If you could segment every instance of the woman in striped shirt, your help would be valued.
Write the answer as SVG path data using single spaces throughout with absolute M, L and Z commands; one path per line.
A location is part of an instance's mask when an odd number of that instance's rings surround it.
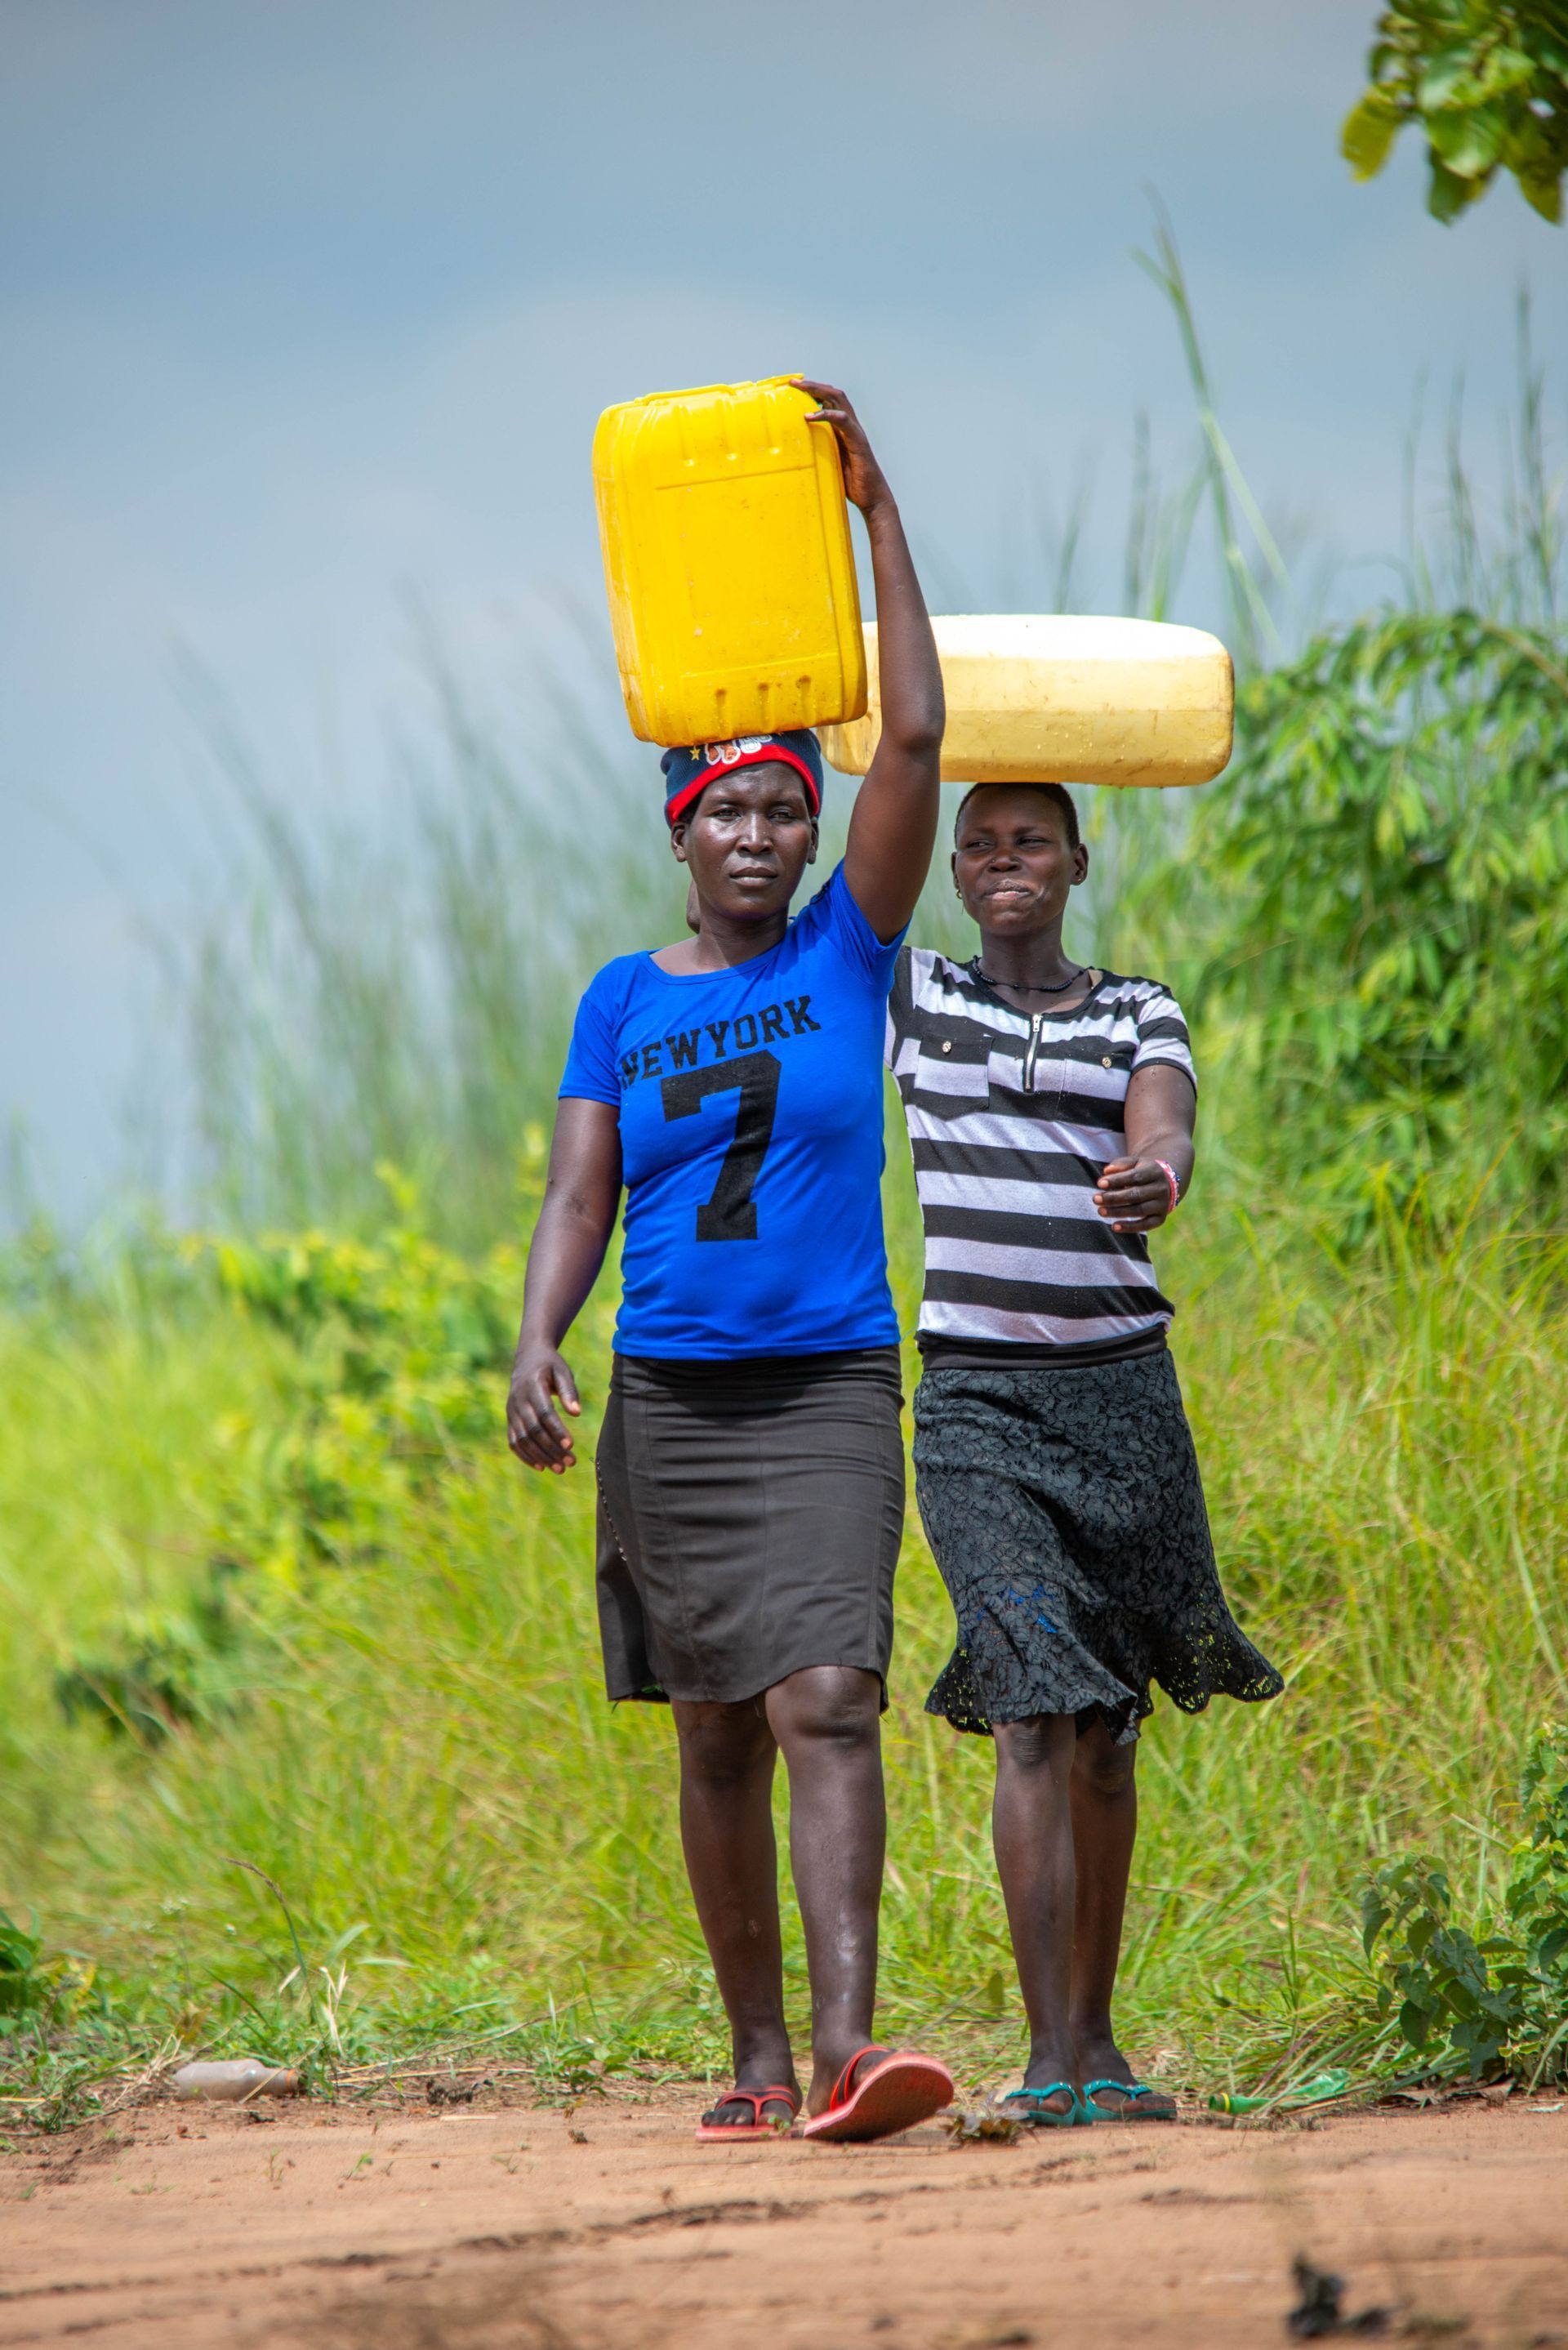
M 959 811 L 952 863 L 957 893 L 981 932 L 981 952 L 965 964 L 921 949 L 901 953 L 888 1010 L 888 1055 L 905 1107 L 926 1234 L 914 1454 L 920 1513 L 958 1617 L 958 1642 L 927 1709 L 995 1742 L 994 1843 L 1032 2041 L 1023 2085 L 1003 2101 L 1033 2125 L 1172 2116 L 1174 2102 L 1138 2081 L 1113 2037 L 1111 2005 L 1136 1825 L 1135 1744 L 1155 1680 L 1183 1711 L 1200 1711 L 1216 1690 L 1251 1701 L 1275 1696 L 1283 1684 L 1232 1619 L 1218 1579 L 1198 1465 L 1165 1336 L 1174 1310 L 1156 1284 L 1146 1240 L 1184 1197 L 1193 1171 L 1196 1080 L 1180 1006 L 1160 984 L 1075 964 L 1062 950 L 1063 915 L 1089 863 L 1072 798 L 1061 785 L 994 785 L 971 791 Z

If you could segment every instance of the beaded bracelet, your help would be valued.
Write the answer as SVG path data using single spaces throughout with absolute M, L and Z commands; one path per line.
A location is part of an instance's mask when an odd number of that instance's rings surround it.
M 1174 1170 L 1169 1163 L 1158 1159 L 1155 1162 L 1168 1179 L 1170 1195 L 1168 1212 L 1174 1212 L 1181 1195 L 1180 1184 Z

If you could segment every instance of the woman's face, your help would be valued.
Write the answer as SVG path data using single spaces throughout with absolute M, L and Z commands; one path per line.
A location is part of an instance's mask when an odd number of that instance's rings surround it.
M 1088 867 L 1087 847 L 1071 846 L 1064 812 L 1040 792 L 1001 785 L 983 788 L 970 795 L 958 832 L 951 867 L 966 910 L 986 936 L 1020 937 L 1044 931 L 1063 918 L 1071 888 L 1085 880 Z
M 714 913 L 738 920 L 764 919 L 788 907 L 806 867 L 816 858 L 817 827 L 809 812 L 805 783 L 787 762 L 772 761 L 723 774 L 705 787 L 699 800 L 672 827 L 671 843 L 676 858 L 689 867 L 699 899 Z

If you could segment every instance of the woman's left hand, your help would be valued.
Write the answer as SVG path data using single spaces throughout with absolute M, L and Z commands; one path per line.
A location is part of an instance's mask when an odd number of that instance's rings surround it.
M 1106 1164 L 1093 1196 L 1096 1211 L 1117 1231 L 1142 1232 L 1155 1229 L 1168 1220 L 1172 1209 L 1170 1184 L 1162 1165 L 1152 1159 L 1122 1158 Z
M 807 421 L 826 421 L 832 426 L 838 442 L 846 494 L 863 513 L 892 498 L 888 484 L 872 451 L 865 431 L 845 392 L 832 385 L 797 376 L 791 380 L 818 401 L 818 408 L 808 415 Z

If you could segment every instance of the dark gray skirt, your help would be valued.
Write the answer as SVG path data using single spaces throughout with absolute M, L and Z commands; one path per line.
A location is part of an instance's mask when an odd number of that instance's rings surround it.
M 743 1701 L 807 1666 L 842 1665 L 877 1672 L 885 1690 L 892 1648 L 892 1591 L 903 1525 L 904 1471 L 898 1350 L 889 1347 L 846 1354 L 679 1366 L 617 1356 L 597 1452 L 597 1597 L 607 1689 L 610 1699 Z
M 958 1617 L 958 1643 L 927 1704 L 960 1729 L 988 1734 L 992 1722 L 1072 1712 L 1082 1729 L 1098 1717 L 1120 1742 L 1135 1739 L 1156 1681 L 1182 1711 L 1199 1712 L 1216 1692 L 1253 1702 L 1278 1695 L 1283 1680 L 1235 1625 L 1219 1580 L 1197 1460 L 1171 1357 L 1166 1352 L 1098 1366 L 928 1369 L 916 1393 L 914 1457 L 920 1516 Z

